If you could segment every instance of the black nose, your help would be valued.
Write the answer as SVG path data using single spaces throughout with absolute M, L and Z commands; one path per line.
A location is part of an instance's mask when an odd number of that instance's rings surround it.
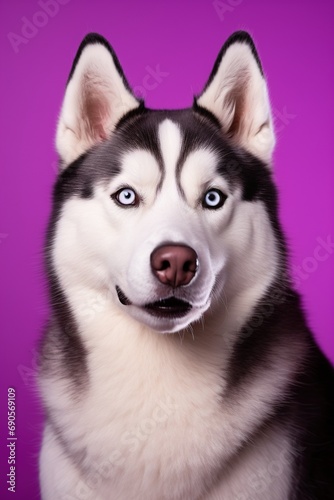
M 151 267 L 154 274 L 159 280 L 161 283 L 170 285 L 174 288 L 189 284 L 195 275 L 198 267 L 198 258 L 196 252 L 190 247 L 183 245 L 166 245 L 156 248 L 151 255 Z

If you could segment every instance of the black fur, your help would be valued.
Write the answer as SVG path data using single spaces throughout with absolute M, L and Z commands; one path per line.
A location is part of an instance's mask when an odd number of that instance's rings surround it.
M 55 185 L 53 200 L 53 209 L 47 231 L 45 245 L 45 264 L 48 283 L 49 298 L 52 308 L 52 315 L 40 343 L 39 356 L 39 361 L 41 368 L 41 372 L 53 373 L 58 370 L 60 363 L 62 373 L 66 374 L 76 387 L 82 386 L 87 379 L 86 350 L 79 334 L 77 325 L 67 300 L 59 282 L 54 266 L 52 255 L 53 243 L 57 224 L 64 200 L 69 196 L 67 190 L 68 184 L 64 183 L 66 188 L 60 192 L 59 181 Z M 83 158 L 81 158 L 75 162 L 78 167 Z M 70 171 L 68 175 L 72 175 Z
M 308 362 L 304 370 L 297 378 L 291 389 L 290 412 L 293 428 L 296 433 L 301 452 L 296 458 L 294 466 L 295 470 L 294 481 L 295 488 L 291 495 L 291 500 L 329 500 L 333 498 L 334 492 L 334 398 L 334 369 L 315 344 L 313 339 L 309 337 L 310 346 Z

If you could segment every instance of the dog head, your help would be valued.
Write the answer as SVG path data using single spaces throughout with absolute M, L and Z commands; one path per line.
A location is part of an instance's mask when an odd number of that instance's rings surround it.
M 60 171 L 55 190 L 49 261 L 52 268 L 68 298 L 84 288 L 97 294 L 106 292 L 111 303 L 139 321 L 160 332 L 175 332 L 200 319 L 209 308 L 226 311 L 226 301 L 243 294 L 259 295 L 277 275 L 280 258 L 277 248 L 276 192 L 271 178 L 271 156 L 275 141 L 267 88 L 258 56 L 252 40 L 248 34 L 238 31 L 227 41 L 219 54 L 207 84 L 190 109 L 169 111 L 150 110 L 133 95 L 114 52 L 105 39 L 97 35 L 88 35 L 81 44 L 70 74 L 58 126 L 56 142 L 60 158 Z

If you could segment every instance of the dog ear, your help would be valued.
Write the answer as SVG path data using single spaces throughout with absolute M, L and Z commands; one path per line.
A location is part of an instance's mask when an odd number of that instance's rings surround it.
M 62 166 L 66 166 L 94 145 L 108 137 L 122 116 L 141 105 L 140 101 L 136 99 L 131 91 L 115 53 L 106 40 L 100 35 L 92 33 L 84 38 L 75 57 L 68 81 L 59 120 L 56 137 L 56 147 L 61 159 Z
M 218 119 L 224 132 L 238 145 L 246 149 L 267 163 L 270 163 L 275 142 L 275 138 L 267 87 L 262 68 L 253 40 L 248 33 L 240 31 L 233 34 L 222 47 L 208 81 L 201 95 L 195 99 L 195 107 L 199 106 L 211 112 Z

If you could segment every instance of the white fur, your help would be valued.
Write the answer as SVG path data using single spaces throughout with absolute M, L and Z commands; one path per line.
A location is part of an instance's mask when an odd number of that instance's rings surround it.
M 167 183 L 164 184 L 168 186 L 169 182 L 175 183 L 175 170 L 177 162 L 181 152 L 182 142 L 182 138 L 180 129 L 178 125 L 167 119 L 161 124 L 160 124 L 158 133 L 159 137 L 160 146 L 162 154 L 164 166 L 166 171 L 166 175 L 168 179 Z
M 207 109 L 217 116 L 225 132 L 230 134 L 237 143 L 266 162 L 270 163 L 275 140 L 267 86 L 249 46 L 247 43 L 236 42 L 228 48 L 223 58 L 215 76 L 210 84 L 197 101 L 199 105 Z M 241 121 L 237 129 L 230 133 L 237 115 L 241 115 Z
M 220 189 L 227 195 L 231 194 L 227 181 L 217 174 L 218 157 L 216 159 L 216 154 L 207 149 L 199 149 L 190 153 L 186 159 L 181 172 L 181 181 L 188 204 L 197 209 L 198 204 L 203 193 L 211 187 L 215 187 Z M 213 212 L 210 216 L 214 216 Z

